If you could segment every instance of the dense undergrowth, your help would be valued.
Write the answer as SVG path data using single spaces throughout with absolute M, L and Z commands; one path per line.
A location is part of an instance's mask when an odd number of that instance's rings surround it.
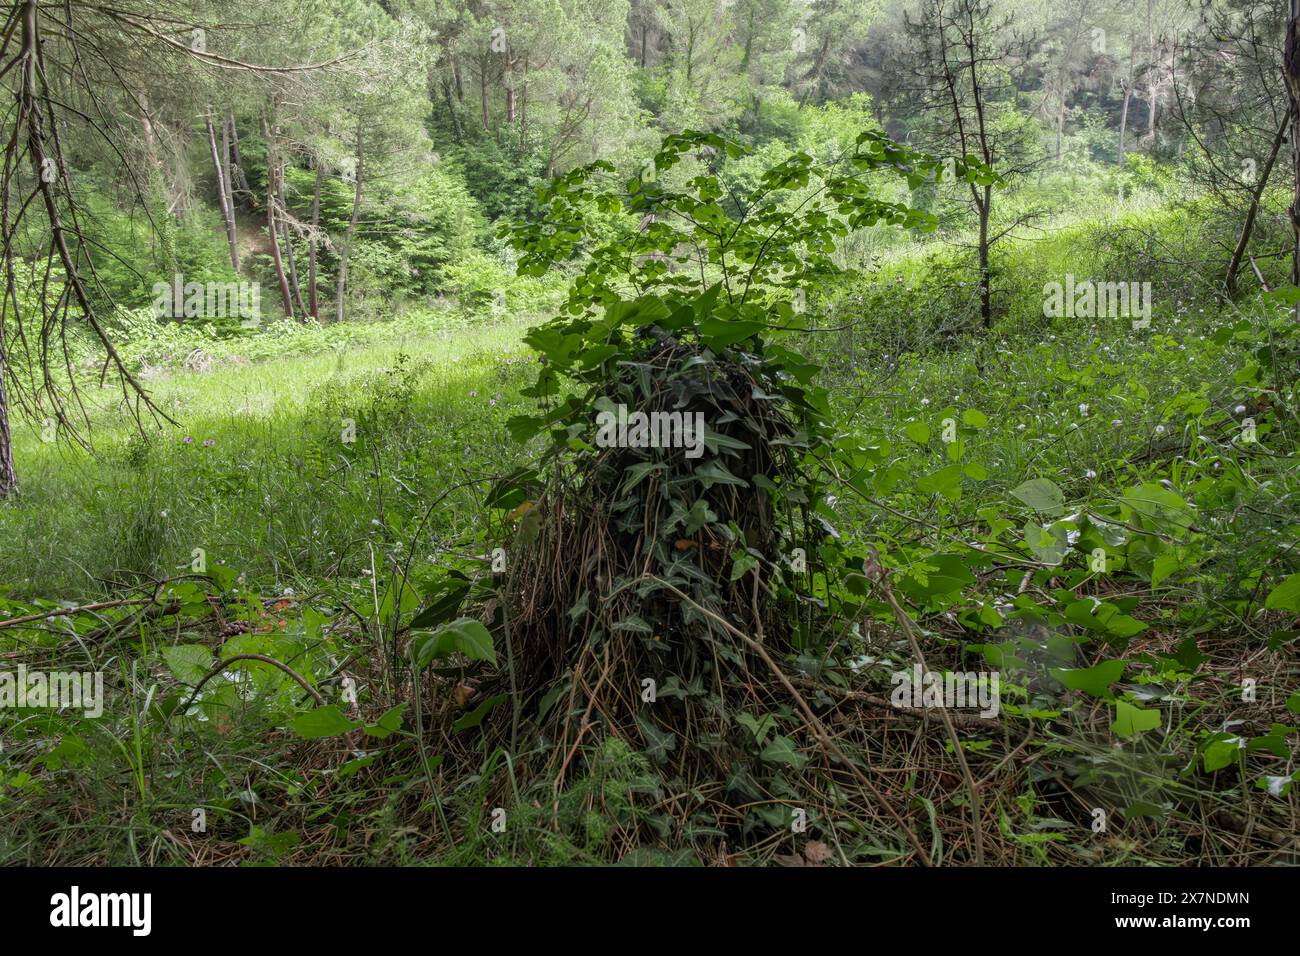
M 552 378 L 566 347 L 518 319 L 423 320 L 325 329 L 212 346 L 198 363 L 189 341 L 142 356 L 161 409 L 179 422 L 141 439 L 98 410 L 95 457 L 23 437 L 24 497 L 0 509 L 0 654 L 30 667 L 103 670 L 107 700 L 103 718 L 29 710 L 0 715 L 0 861 L 8 863 L 1022 863 L 1296 863 L 1297 697 L 1296 337 L 1287 290 L 1221 302 L 1197 211 L 1163 204 L 1060 230 L 1048 241 L 1011 244 L 999 264 L 999 321 L 978 335 L 967 290 L 944 276 L 952 254 L 927 247 L 810 297 L 805 329 L 775 334 L 736 411 L 821 366 L 766 436 L 785 438 L 796 468 L 771 473 L 770 511 L 733 427 L 704 461 L 745 466 L 716 472 L 702 494 L 663 495 L 655 550 L 635 537 L 657 490 L 653 460 L 632 488 L 609 476 L 581 418 L 544 417 L 583 427 L 520 446 L 520 420 L 562 406 Z M 1154 283 L 1151 329 L 1115 319 L 1048 319 L 1041 313 L 1045 276 L 1114 274 L 1116 262 Z M 891 677 L 922 659 L 930 670 L 998 671 L 1003 692 L 998 718 L 891 707 Z M 635 496 L 613 555 L 583 549 L 600 535 L 574 514 Z M 702 348 L 630 338 L 616 354 L 638 364 L 695 362 Z M 559 575 L 570 589 L 542 608 L 527 595 L 540 574 Z M 601 392 L 603 356 L 578 352 L 577 376 Z M 745 350 L 744 338 L 706 342 L 707 360 Z M 637 401 L 635 364 L 612 374 Z

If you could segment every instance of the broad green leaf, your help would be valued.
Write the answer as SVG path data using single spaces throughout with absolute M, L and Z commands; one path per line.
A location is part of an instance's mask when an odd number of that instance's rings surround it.
M 1161 714 L 1159 710 L 1148 710 L 1122 700 L 1116 702 L 1116 717 L 1111 726 L 1112 731 L 1122 737 L 1132 737 L 1159 727 L 1161 723 Z
M 1049 673 L 1068 688 L 1085 692 L 1098 697 L 1108 697 L 1110 685 L 1121 678 L 1125 669 L 1125 662 L 1121 660 L 1107 660 L 1089 668 L 1065 669 L 1051 669 Z
M 196 645 L 173 645 L 162 649 L 162 654 L 169 668 L 180 682 L 191 685 L 197 684 L 215 665 L 215 661 L 210 650 L 206 646 Z
M 1300 572 L 1289 576 L 1270 592 L 1265 602 L 1265 608 L 1270 609 L 1295 611 L 1300 612 Z
M 941 469 L 931 474 L 918 479 L 916 487 L 918 491 L 927 494 L 933 494 L 938 493 L 948 500 L 955 501 L 961 497 L 961 482 L 962 470 L 960 465 L 954 464 Z
M 1012 495 L 1039 513 L 1055 517 L 1064 512 L 1064 494 L 1056 484 L 1047 478 L 1035 478 L 1021 484 L 1011 491 Z
M 906 437 L 915 443 L 924 445 L 929 441 L 931 434 L 931 430 L 927 424 L 919 420 L 907 423 L 904 427 L 903 432 Z
M 421 630 L 444 623 L 459 611 L 471 586 L 469 582 L 448 577 L 444 579 L 430 592 L 428 604 L 414 617 L 409 626 L 413 630 Z
M 346 717 L 337 705 L 329 704 L 299 715 L 292 720 L 291 727 L 294 732 L 307 739 L 316 739 L 339 735 L 363 726 L 363 722 L 352 720 Z
M 497 663 L 491 635 L 481 622 L 466 617 L 442 626 L 432 634 L 420 637 L 415 649 L 416 666 L 422 668 L 435 659 L 443 658 L 458 651 L 473 660 L 487 661 L 493 665 Z

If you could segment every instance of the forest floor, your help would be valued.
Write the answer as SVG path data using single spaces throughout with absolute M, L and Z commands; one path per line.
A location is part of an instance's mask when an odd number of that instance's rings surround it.
M 914 663 L 906 635 L 867 616 L 844 630 L 858 653 L 849 669 L 804 657 L 776 663 L 792 680 L 789 707 L 743 716 L 754 735 L 754 765 L 777 769 L 755 800 L 721 799 L 731 781 L 665 779 L 655 753 L 676 740 L 603 735 L 597 720 L 553 776 L 554 747 L 530 701 L 517 751 L 499 736 L 495 668 L 442 666 L 414 694 L 396 662 L 410 652 L 415 611 L 446 596 L 448 568 L 478 588 L 492 581 L 492 555 L 513 527 L 486 499 L 493 481 L 524 460 L 505 423 L 533 403 L 520 394 L 537 368 L 516 321 L 437 325 L 303 354 L 155 368 L 148 382 L 160 410 L 177 422 L 142 440 L 110 397 L 93 406 L 94 455 L 20 436 L 21 499 L 0 509 L 0 652 L 10 667 L 104 673 L 104 717 L 29 708 L 0 714 L 0 863 L 785 863 L 1229 864 L 1298 862 L 1294 739 L 1300 706 L 1294 596 L 1264 583 L 1285 571 L 1300 476 L 1286 444 L 1295 395 L 1261 372 L 1258 351 L 1270 343 L 1267 316 L 1170 296 L 1146 336 L 1094 319 L 898 358 L 861 342 L 808 343 L 821 360 L 845 441 L 883 451 L 870 485 L 828 503 L 837 536 L 927 555 L 907 584 L 929 667 L 1002 672 L 1003 701 L 996 719 L 954 712 L 952 734 L 937 712 L 890 707 L 890 675 Z M 1059 566 L 953 568 L 947 561 L 955 540 L 1040 558 L 1073 548 L 1082 554 Z M 1072 534 L 1118 555 L 1141 575 L 1098 572 Z M 949 418 L 963 426 L 960 450 L 940 436 Z M 1263 426 L 1257 442 L 1240 442 L 1246 417 Z M 1050 477 L 1046 500 L 1024 483 Z

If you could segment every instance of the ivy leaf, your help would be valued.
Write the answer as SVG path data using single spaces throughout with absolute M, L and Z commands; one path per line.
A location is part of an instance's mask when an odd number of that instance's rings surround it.
M 738 552 L 733 559 L 733 564 L 730 575 L 730 581 L 734 583 L 759 566 L 758 559 L 747 552 Z
M 1099 697 L 1109 697 L 1109 685 L 1121 679 L 1125 668 L 1125 662 L 1121 660 L 1106 660 L 1092 667 L 1072 669 L 1054 668 L 1050 670 L 1051 675 L 1068 688 L 1081 691 Z
M 732 474 L 728 469 L 715 459 L 696 469 L 694 474 L 706 490 L 717 484 L 735 485 L 741 487 L 748 487 L 748 483 L 743 479 Z
M 748 712 L 739 714 L 736 718 L 737 722 L 749 730 L 757 744 L 761 747 L 767 736 L 776 727 L 776 721 L 772 714 L 766 713 L 757 718 Z
M 799 753 L 791 739 L 782 735 L 778 735 L 764 747 L 761 753 L 761 758 L 766 762 L 798 770 L 803 768 L 807 762 L 807 757 Z
M 641 731 L 646 743 L 645 752 L 649 759 L 657 764 L 661 764 L 666 760 L 669 753 L 677 749 L 677 735 L 669 731 L 662 730 L 647 719 L 638 715 L 636 719 L 638 727 Z
M 706 525 L 717 521 L 717 515 L 709 508 L 705 499 L 699 498 L 692 505 L 685 518 L 684 525 L 685 534 L 691 538 Z
M 1161 722 L 1161 714 L 1159 710 L 1149 710 L 1121 700 L 1116 702 L 1116 717 L 1111 726 L 1112 731 L 1122 737 L 1134 737 L 1160 726 Z
M 402 703 L 395 706 L 383 714 L 375 724 L 364 726 L 363 730 L 369 736 L 379 739 L 385 739 L 400 729 L 402 722 L 402 716 L 407 704 Z

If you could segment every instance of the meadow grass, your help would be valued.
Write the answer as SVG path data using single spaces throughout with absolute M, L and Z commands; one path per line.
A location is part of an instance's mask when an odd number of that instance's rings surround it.
M 147 382 L 159 410 L 174 420 L 137 431 L 118 402 L 91 395 L 91 452 L 65 443 L 42 443 L 35 428 L 20 430 L 14 453 L 22 482 L 22 497 L 0 506 L 0 577 L 14 597 L 92 598 L 112 589 L 108 583 L 143 574 L 166 576 L 190 566 L 193 548 L 286 586 L 305 575 L 359 570 L 338 557 L 346 543 L 373 537 L 375 520 L 385 528 L 461 474 L 504 456 L 502 421 L 516 400 L 522 323 L 509 321 L 325 353 L 286 356 L 250 364 L 221 363 L 204 372 L 172 371 Z M 356 442 L 344 443 L 345 419 L 356 421 Z

